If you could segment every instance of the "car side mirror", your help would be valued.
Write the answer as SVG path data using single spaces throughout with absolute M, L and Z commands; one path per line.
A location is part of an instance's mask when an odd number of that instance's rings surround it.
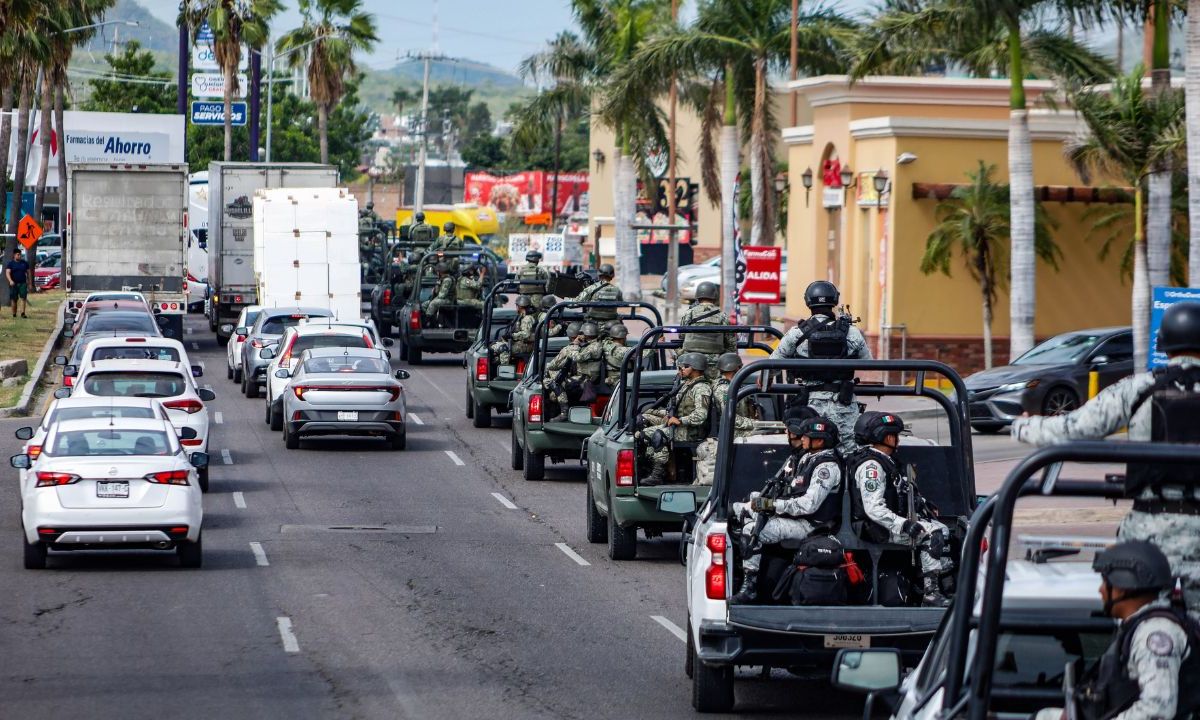
M 403 369 L 399 369 L 394 372 L 394 377 L 399 380 L 406 380 L 410 378 L 412 374 L 408 371 Z
M 74 338 L 75 334 L 74 330 L 70 329 L 63 330 L 63 337 L 69 339 Z
M 215 400 L 216 396 L 215 392 L 206 388 L 202 388 L 197 391 L 197 395 L 199 399 L 205 402 L 209 402 Z
M 1091 361 L 1092 366 L 1099 366 L 1107 364 L 1111 362 L 1110 356 L 1105 355 L 1099 355 L 1092 358 Z
M 31 440 L 34 434 L 34 428 L 27 426 L 19 428 L 14 433 L 16 438 L 22 440 Z
M 239 327 L 235 329 L 234 328 L 233 333 L 240 336 L 245 336 L 249 334 L 249 327 Z
M 291 371 L 282 368 L 277 370 L 274 374 L 275 378 L 286 379 L 291 377 Z
M 78 366 L 73 364 L 64 366 L 63 373 L 63 377 L 75 377 L 78 372 Z
M 590 406 L 578 406 L 569 408 L 568 413 L 568 422 L 575 424 L 590 424 L 592 420 L 592 410 Z
M 191 373 L 193 377 L 203 377 L 203 367 L 197 364 L 193 364 L 195 365 L 191 365 Z
M 275 352 L 273 348 L 269 347 L 265 347 L 259 350 L 259 358 L 269 360 L 275 358 Z
M 209 462 L 209 454 L 204 452 L 194 452 L 189 455 L 189 461 L 192 466 L 198 468 L 203 468 L 208 466 Z
M 863 693 L 871 693 L 898 689 L 901 681 L 901 659 L 899 650 L 892 648 L 874 648 L 872 649 L 841 649 L 836 657 L 832 673 L 832 683 L 835 688 Z
M 10 457 L 10 466 L 17 469 L 28 469 L 31 465 L 31 460 L 28 454 L 18 454 Z
M 382 345 L 389 348 L 394 346 L 394 340 L 389 337 L 384 337 L 381 341 Z
M 690 515 L 695 513 L 697 509 L 696 495 L 694 491 L 666 491 L 660 494 L 657 505 L 659 511 L 681 515 Z
M 231 334 L 234 329 L 231 323 L 224 323 L 219 326 L 220 332 L 224 334 Z
M 197 439 L 198 435 L 195 429 L 190 427 L 183 427 L 178 430 L 177 434 L 180 439 L 187 440 Z
M 68 356 L 64 355 L 58 355 L 54 357 L 54 364 L 57 366 L 65 366 L 68 362 Z
M 59 399 L 64 399 L 70 397 L 71 393 L 71 389 L 66 387 L 61 387 L 56 390 L 53 394 L 54 398 Z

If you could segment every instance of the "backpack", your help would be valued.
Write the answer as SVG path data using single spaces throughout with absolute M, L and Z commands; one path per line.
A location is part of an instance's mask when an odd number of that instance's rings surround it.
M 791 565 L 780 579 L 772 595 L 777 601 L 787 596 L 793 606 L 839 606 L 847 604 L 849 591 L 845 555 L 842 545 L 835 537 L 828 535 L 817 535 L 806 538 L 801 542 Z
M 849 357 L 848 336 L 852 320 L 847 314 L 833 319 L 820 319 L 811 316 L 805 323 L 805 332 L 808 344 L 807 357 L 811 359 L 823 359 L 830 360 L 845 359 Z M 854 376 L 853 371 L 806 371 L 804 375 L 806 380 L 814 381 L 833 382 L 852 380 Z
M 1151 442 L 1167 442 L 1200 444 L 1200 423 L 1195 423 L 1195 418 L 1200 417 L 1200 394 L 1191 389 L 1200 383 L 1200 368 L 1184 368 L 1177 365 L 1153 370 L 1154 383 L 1140 394 L 1131 406 L 1131 418 L 1145 402 L 1150 402 L 1151 424 Z M 1160 492 L 1163 485 L 1186 485 L 1200 482 L 1200 468 L 1177 464 L 1129 463 L 1126 475 L 1126 494 L 1134 498 L 1148 487 Z

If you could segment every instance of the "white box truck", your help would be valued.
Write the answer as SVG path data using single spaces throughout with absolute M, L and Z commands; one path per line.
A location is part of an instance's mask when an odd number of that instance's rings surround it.
M 209 223 L 207 236 L 209 296 L 207 306 L 209 325 L 222 345 L 227 342 L 241 308 L 258 302 L 253 256 L 252 203 L 256 191 L 270 188 L 335 187 L 339 178 L 335 166 L 310 163 L 250 163 L 212 162 L 208 170 Z
M 167 319 L 159 321 L 166 336 L 181 339 L 187 302 L 188 169 L 186 164 L 145 164 L 75 163 L 68 165 L 63 284 L 67 291 L 68 312 L 76 310 L 91 292 L 133 290 L 143 293 L 155 314 Z
M 256 191 L 253 201 L 254 262 L 258 303 L 268 306 L 299 306 L 328 308 L 341 320 L 356 320 L 360 318 L 360 268 L 358 234 L 358 203 L 348 190 L 336 188 L 292 188 Z

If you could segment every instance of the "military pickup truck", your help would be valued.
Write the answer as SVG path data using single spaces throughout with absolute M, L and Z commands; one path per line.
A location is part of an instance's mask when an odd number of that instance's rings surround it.
M 509 302 L 506 293 L 516 294 L 520 285 L 545 285 L 544 281 L 533 282 L 529 281 L 502 280 L 493 286 L 484 301 L 483 322 L 472 345 L 464 354 L 464 365 L 467 369 L 465 416 L 473 420 L 473 426 L 479 428 L 491 427 L 492 410 L 508 410 L 510 395 L 524 371 L 528 357 L 515 356 L 513 365 L 500 366 L 491 347 L 517 318 L 516 310 L 505 306 Z
M 433 318 L 423 310 L 424 303 L 432 299 L 439 279 L 435 271 L 436 264 L 443 261 L 455 264 L 480 264 L 487 270 L 481 293 L 486 293 L 498 278 L 498 272 L 494 259 L 490 254 L 476 250 L 456 251 L 440 251 L 424 255 L 415 267 L 411 282 L 407 284 L 407 295 L 398 317 L 399 323 L 400 355 L 411 365 L 421 364 L 424 353 L 462 353 L 470 347 L 483 320 L 483 309 L 454 303 L 446 305 Z M 456 280 L 460 272 L 454 270 L 451 276 Z
M 696 484 L 695 457 L 696 442 L 676 442 L 672 444 L 667 476 L 674 482 L 648 487 L 641 484 L 641 478 L 647 474 L 638 433 L 639 418 L 650 406 L 669 403 L 668 395 L 676 390 L 677 370 L 648 370 L 643 365 L 643 352 L 678 349 L 682 343 L 679 333 L 738 333 L 739 349 L 759 349 L 769 354 L 771 347 L 754 336 L 770 336 L 781 340 L 782 332 L 770 326 L 724 326 L 705 325 L 651 328 L 625 358 L 626 368 L 619 383 L 598 427 L 587 442 L 586 453 L 587 462 L 586 537 L 592 543 L 607 542 L 609 557 L 614 560 L 634 559 L 637 549 L 637 533 L 640 527 L 647 539 L 683 529 L 679 514 L 658 509 L 658 501 L 662 493 L 685 489 L 694 492 L 698 503 L 707 498 L 708 486 Z M 765 410 L 763 420 L 774 420 L 781 416 L 778 408 L 759 405 Z M 710 424 L 714 434 L 719 419 L 715 404 L 710 407 Z M 667 338 L 668 333 L 677 334 L 676 338 Z
M 565 301 L 557 304 L 545 313 L 536 330 L 535 347 L 520 381 L 512 392 L 510 403 L 512 414 L 511 466 L 515 470 L 522 470 L 525 481 L 539 481 L 544 479 L 546 457 L 557 464 L 569 459 L 580 459 L 587 439 L 600 423 L 612 391 L 602 383 L 601 392 L 592 403 L 567 409 L 567 419 L 549 420 L 549 405 L 545 389 L 546 365 L 568 341 L 565 337 L 551 337 L 547 330 L 555 324 L 563 324 L 573 319 L 581 319 L 591 308 L 610 308 L 616 311 L 620 319 L 627 324 L 633 322 L 649 328 L 662 326 L 661 314 L 652 304 L 640 302 L 602 301 L 592 302 Z

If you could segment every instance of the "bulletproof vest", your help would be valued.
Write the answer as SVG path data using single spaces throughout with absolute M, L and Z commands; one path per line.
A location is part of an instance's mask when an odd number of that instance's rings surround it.
M 580 375 L 586 375 L 594 381 L 600 380 L 601 369 L 603 364 L 603 357 L 598 359 L 590 360 L 576 361 L 576 373 Z M 596 339 L 585 344 L 581 350 L 588 347 L 592 342 L 599 343 L 603 341 Z
M 830 360 L 845 359 L 849 357 L 848 336 L 852 318 L 844 315 L 837 318 L 829 318 L 825 316 L 812 316 L 803 324 L 802 331 L 807 337 L 807 357 L 811 359 L 823 359 Z M 804 376 L 805 381 L 832 382 L 844 381 L 853 379 L 853 371 L 826 371 L 805 371 Z
M 601 281 L 595 289 L 591 291 L 588 299 L 592 301 L 616 301 L 621 299 L 622 295 L 620 289 L 614 284 Z M 605 307 L 601 308 L 594 307 L 585 309 L 588 319 L 602 321 L 608 321 L 618 318 L 618 308 L 612 307 Z
M 813 473 L 820 464 L 832 461 L 841 466 L 841 457 L 836 449 L 827 449 L 806 455 L 792 476 L 787 487 L 786 497 L 798 497 L 804 495 L 811 485 Z M 816 510 L 806 517 L 809 521 L 834 534 L 839 529 L 841 520 L 842 497 L 846 484 L 844 479 L 835 491 L 830 493 Z
M 544 281 L 548 277 L 548 272 L 539 266 L 528 264 L 521 269 L 517 275 L 518 280 Z M 530 295 L 540 295 L 546 292 L 545 286 L 538 284 L 521 283 L 518 288 L 519 294 Z
M 410 241 L 424 244 L 433 242 L 434 238 L 434 230 L 431 225 L 424 223 L 417 223 L 411 227 L 409 234 Z
M 903 478 L 899 469 L 891 457 L 880 452 L 871 447 L 861 447 L 846 459 L 846 481 L 850 488 L 852 526 L 858 536 L 873 542 L 887 542 L 890 538 L 889 531 L 876 523 L 867 515 L 862 496 L 856 480 L 858 469 L 869 460 L 877 460 L 882 467 L 884 476 L 879 480 L 883 483 L 885 503 L 892 512 L 902 516 L 906 514 L 907 494 L 907 483 L 902 482 Z M 903 493 L 899 487 L 905 488 Z
M 1164 617 L 1180 624 L 1187 633 L 1191 654 L 1180 664 L 1179 679 L 1200 677 L 1200 627 L 1180 609 L 1164 607 L 1145 611 L 1122 623 L 1113 642 L 1085 677 L 1076 691 L 1076 697 L 1082 717 L 1086 720 L 1108 720 L 1129 708 L 1141 696 L 1138 681 L 1129 676 L 1128 667 L 1134 630 L 1143 622 L 1151 618 Z M 1171 720 L 1184 720 L 1200 710 L 1200 684 L 1193 682 L 1180 682 L 1175 716 Z
M 1192 390 L 1200 381 L 1200 367 L 1167 366 L 1153 370 L 1154 383 L 1135 399 L 1131 409 L 1130 418 L 1146 402 L 1150 403 L 1152 442 L 1163 442 L 1200 444 L 1200 423 L 1195 421 L 1200 415 L 1200 394 Z M 1126 491 L 1133 497 L 1149 487 L 1160 495 L 1164 485 L 1200 485 L 1200 468 L 1176 464 L 1128 463 L 1126 477 Z
M 709 355 L 716 355 L 725 351 L 725 333 L 684 333 L 683 338 L 681 352 L 697 352 Z M 726 324 L 719 308 L 709 303 L 702 303 L 692 308 L 684 319 L 681 325 L 717 325 Z
M 479 287 L 478 283 L 472 278 L 468 277 L 460 277 L 457 281 L 456 285 L 457 295 L 459 300 L 474 300 L 480 298 Z

